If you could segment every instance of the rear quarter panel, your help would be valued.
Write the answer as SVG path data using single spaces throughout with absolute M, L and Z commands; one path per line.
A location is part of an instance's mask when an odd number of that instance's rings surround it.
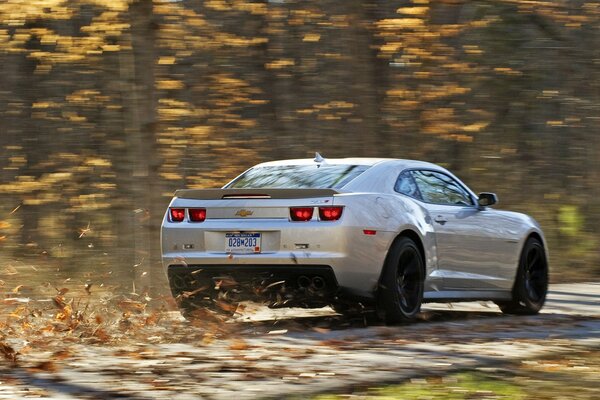
M 373 292 L 377 287 L 387 254 L 394 240 L 402 233 L 409 230 L 413 232 L 420 238 L 425 254 L 425 261 L 428 277 L 436 268 L 436 253 L 434 233 L 426 211 L 410 198 L 399 194 L 373 193 L 349 193 L 334 196 L 334 205 L 344 205 L 347 212 L 345 216 L 344 226 L 350 229 L 346 237 L 351 241 L 348 245 L 351 263 L 343 268 L 343 281 L 352 287 L 360 287 L 367 292 Z M 426 281 L 426 289 L 431 290 L 437 284 L 434 279 Z M 363 233 L 364 229 L 377 231 L 375 236 L 368 236 Z

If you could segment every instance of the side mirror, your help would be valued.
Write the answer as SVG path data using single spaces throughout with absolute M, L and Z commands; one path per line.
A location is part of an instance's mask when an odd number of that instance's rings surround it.
M 498 198 L 496 194 L 492 193 L 484 192 L 479 194 L 478 202 L 479 206 L 480 206 L 484 207 L 493 205 L 497 203 L 498 203 Z

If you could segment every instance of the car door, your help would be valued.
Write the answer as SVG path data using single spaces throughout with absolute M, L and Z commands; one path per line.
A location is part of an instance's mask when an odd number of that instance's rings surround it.
M 496 218 L 492 209 L 479 207 L 473 195 L 462 183 L 446 173 L 430 170 L 412 170 L 412 174 L 426 208 L 429 213 L 435 233 L 438 263 L 438 273 L 443 280 L 444 289 L 471 289 L 475 290 L 496 289 L 510 289 L 515 267 L 514 253 L 518 242 L 517 234 L 511 235 L 511 229 L 503 225 L 511 223 L 500 218 Z

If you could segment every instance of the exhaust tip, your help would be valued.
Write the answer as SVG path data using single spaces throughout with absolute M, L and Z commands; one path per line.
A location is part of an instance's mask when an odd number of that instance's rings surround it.
M 189 283 L 187 278 L 186 277 L 179 275 L 174 275 L 171 279 L 171 286 L 175 288 L 176 290 L 183 291 L 188 290 Z
M 308 288 L 311 284 L 311 281 L 309 277 L 302 275 L 304 276 L 300 276 L 297 281 L 299 287 L 303 289 L 304 289 Z
M 315 289 L 320 290 L 324 289 L 326 285 L 325 281 L 322 277 L 318 276 L 314 276 L 312 280 L 312 285 Z

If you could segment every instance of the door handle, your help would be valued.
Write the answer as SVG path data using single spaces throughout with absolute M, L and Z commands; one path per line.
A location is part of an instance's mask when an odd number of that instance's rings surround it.
M 444 216 L 440 215 L 439 215 L 434 218 L 434 221 L 442 225 L 443 225 L 448 221 Z

